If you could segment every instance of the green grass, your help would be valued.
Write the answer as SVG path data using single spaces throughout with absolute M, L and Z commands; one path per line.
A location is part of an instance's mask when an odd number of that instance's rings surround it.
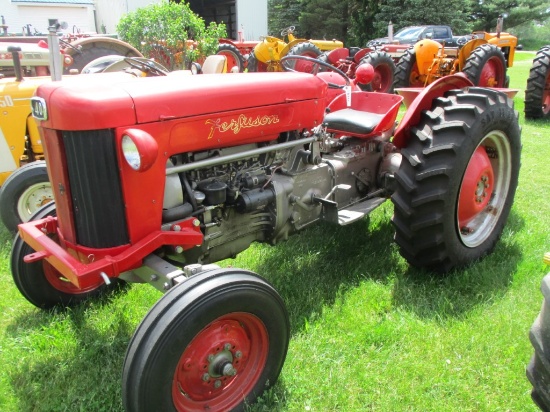
M 538 286 L 547 269 L 542 262 L 543 253 L 550 250 L 550 207 L 548 203 L 549 176 L 548 172 L 550 121 L 525 121 L 522 113 L 525 83 L 534 53 L 518 53 L 514 67 L 510 70 L 511 88 L 521 89 L 515 100 L 523 130 L 523 146 L 520 182 L 511 215 L 495 253 L 467 269 L 442 277 L 411 268 L 399 255 L 393 241 L 392 208 L 389 202 L 362 221 L 344 228 L 322 223 L 278 246 L 257 245 L 224 264 L 250 269 L 269 279 L 284 298 L 290 314 L 292 335 L 287 359 L 278 383 L 251 410 L 260 411 L 537 411 L 530 399 L 530 385 L 525 376 L 525 368 L 532 353 L 527 333 L 543 302 Z M 133 332 L 147 311 L 162 295 L 148 285 L 134 285 L 115 295 L 66 311 L 42 312 L 26 302 L 13 285 L 9 268 L 11 237 L 2 227 L 0 234 L 0 365 L 0 411 L 121 411 L 121 372 L 125 351 Z

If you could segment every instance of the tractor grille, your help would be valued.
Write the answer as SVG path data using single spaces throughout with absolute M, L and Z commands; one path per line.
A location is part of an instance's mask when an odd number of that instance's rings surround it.
M 93 131 L 63 132 L 63 137 L 75 223 L 75 228 L 78 244 L 93 248 L 109 248 L 129 243 L 126 225 L 125 213 L 116 154 L 114 134 L 112 130 L 95 130 Z

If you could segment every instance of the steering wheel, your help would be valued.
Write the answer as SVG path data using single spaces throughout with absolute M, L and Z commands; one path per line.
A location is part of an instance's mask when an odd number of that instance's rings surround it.
M 311 68 L 311 74 L 315 75 L 319 72 L 321 67 L 327 69 L 336 73 L 342 77 L 345 81 L 345 87 L 351 87 L 351 81 L 349 77 L 341 70 L 337 68 L 329 63 L 316 59 L 307 56 L 295 55 L 288 55 L 283 57 L 280 61 L 281 65 L 285 71 L 298 72 L 303 72 L 295 69 L 296 62 L 291 66 L 290 60 L 296 60 L 308 62 L 312 65 Z M 328 86 L 335 88 L 343 88 L 343 86 L 328 82 Z
M 295 26 L 289 26 L 289 27 L 282 30 L 281 32 L 281 36 L 283 36 L 283 37 L 289 34 L 289 33 L 293 33 L 295 29 Z
M 143 60 L 133 57 L 127 57 L 123 59 L 129 66 L 133 68 L 141 71 L 145 73 L 150 73 L 155 76 L 166 76 L 168 73 L 167 69 L 152 60 L 143 59 Z
M 459 46 L 463 46 L 468 40 L 466 36 L 463 36 L 457 39 L 457 43 Z

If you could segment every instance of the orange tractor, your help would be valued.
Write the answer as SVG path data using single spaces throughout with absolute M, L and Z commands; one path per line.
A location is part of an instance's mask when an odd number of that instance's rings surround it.
M 515 51 L 517 44 L 517 37 L 501 31 L 502 19 L 499 19 L 496 33 L 478 32 L 473 33 L 471 39 L 459 48 L 445 48 L 445 45 L 429 39 L 422 40 L 417 43 L 402 56 L 396 66 L 394 88 L 415 87 L 424 87 L 442 77 L 457 73 L 462 72 L 477 86 L 501 88 L 507 87 L 509 80 L 506 74 L 507 68 L 513 65 Z

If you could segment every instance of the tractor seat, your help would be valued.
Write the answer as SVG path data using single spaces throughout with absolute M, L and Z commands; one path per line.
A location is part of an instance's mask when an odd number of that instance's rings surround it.
M 373 132 L 385 115 L 366 112 L 349 108 L 345 108 L 326 114 L 324 120 L 324 124 L 327 125 L 327 130 L 331 131 L 347 133 L 355 135 L 367 135 Z
M 226 68 L 226 57 L 222 55 L 211 55 L 206 58 L 202 67 L 202 73 L 207 74 L 224 73 Z

